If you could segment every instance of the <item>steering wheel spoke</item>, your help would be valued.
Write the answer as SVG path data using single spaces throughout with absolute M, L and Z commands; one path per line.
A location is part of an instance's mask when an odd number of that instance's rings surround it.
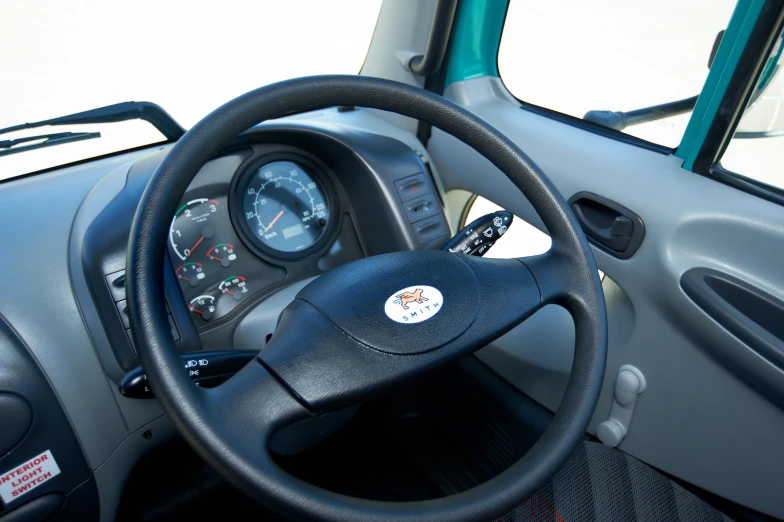
M 570 310 L 570 303 L 575 299 L 580 299 L 586 280 L 594 276 L 581 268 L 580 263 L 571 256 L 566 253 L 556 244 L 547 253 L 517 259 L 528 268 L 537 284 L 541 298 L 541 306 L 552 304 L 559 304 Z
M 228 380 L 217 387 L 205 390 L 207 408 L 216 425 L 230 426 L 245 441 L 259 441 L 259 447 L 279 428 L 308 417 L 309 413 L 260 363 L 258 359 L 254 359 Z

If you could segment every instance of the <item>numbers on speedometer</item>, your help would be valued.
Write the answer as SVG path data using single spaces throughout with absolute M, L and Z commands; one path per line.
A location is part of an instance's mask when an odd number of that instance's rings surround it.
M 239 217 L 244 224 L 243 228 L 267 249 L 277 253 L 291 254 L 305 251 L 314 247 L 324 235 L 330 220 L 329 200 L 323 187 L 311 168 L 307 168 L 301 161 L 281 159 L 264 163 L 250 172 L 238 186 Z

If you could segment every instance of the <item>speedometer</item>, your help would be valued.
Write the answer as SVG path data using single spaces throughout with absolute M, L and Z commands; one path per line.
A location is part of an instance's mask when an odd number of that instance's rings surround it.
M 244 174 L 237 185 L 234 206 L 238 205 L 235 215 L 243 224 L 242 229 L 247 232 L 267 250 L 274 254 L 282 253 L 286 257 L 312 250 L 324 236 L 330 222 L 330 208 L 328 195 L 316 173 L 317 167 L 304 159 L 287 155 L 285 159 L 277 159 L 264 162 Z

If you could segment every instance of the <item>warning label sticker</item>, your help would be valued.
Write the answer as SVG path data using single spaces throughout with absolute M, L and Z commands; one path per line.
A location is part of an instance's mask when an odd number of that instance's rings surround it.
M 8 471 L 0 473 L 0 497 L 5 504 L 9 503 L 30 491 L 59 474 L 60 470 L 52 455 L 51 451 L 48 450 L 43 453 L 27 461 Z

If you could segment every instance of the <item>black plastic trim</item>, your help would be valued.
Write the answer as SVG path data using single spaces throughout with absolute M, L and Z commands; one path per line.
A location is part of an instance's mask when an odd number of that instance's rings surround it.
M 570 198 L 568 202 L 574 211 L 574 205 L 585 200 L 596 203 L 630 219 L 633 224 L 633 230 L 630 242 L 626 249 L 622 251 L 615 250 L 594 238 L 590 229 L 586 228 L 581 219 L 581 214 L 575 211 L 578 221 L 583 229 L 589 242 L 598 248 L 619 259 L 629 259 L 636 253 L 643 241 L 645 234 L 645 226 L 641 217 L 637 214 L 626 207 L 614 201 L 590 192 L 579 192 Z
M 692 167 L 693 171 L 699 173 L 709 173 L 711 168 L 722 156 L 731 139 L 737 125 L 740 120 L 773 46 L 776 42 L 784 24 L 784 4 L 779 0 L 768 0 L 764 5 L 735 70 L 716 114 L 710 126 Z
M 409 69 L 415 74 L 424 77 L 431 76 L 442 67 L 457 11 L 459 0 L 437 0 L 436 6 L 428 42 L 424 55 L 414 56 L 409 63 Z
M 706 313 L 728 331 L 767 360 L 784 371 L 784 302 L 756 287 L 731 275 L 716 270 L 705 268 L 693 268 L 682 275 L 680 283 L 685 293 Z
M 450 19 L 448 28 L 444 29 L 443 37 L 445 41 L 445 47 L 443 51 L 443 55 L 438 67 L 425 77 L 424 88 L 426 90 L 441 95 L 444 93 L 447 68 L 451 54 L 453 38 L 452 37 L 457 16 L 455 11 Z M 427 122 L 420 120 L 417 125 L 416 137 L 426 148 L 432 133 L 432 125 Z M 460 0 L 454 0 L 458 10 Z
M 708 172 L 703 174 L 699 174 L 750 194 L 780 205 L 784 205 L 784 189 L 779 188 L 741 175 L 724 169 L 719 163 L 710 168 Z
M 67 498 L 83 484 L 92 479 L 92 473 L 71 423 L 46 375 L 32 354 L 29 348 L 5 318 L 0 316 L 0 390 L 13 393 L 29 405 L 31 413 L 30 426 L 25 429 L 24 435 L 10 447 L 6 453 L 0 455 L 0 470 L 9 471 L 19 467 L 30 459 L 48 450 L 61 472 L 36 486 L 33 491 L 17 496 L 7 503 L 0 502 L 0 520 L 25 519 L 21 516 L 27 512 L 35 512 L 36 505 L 24 509 L 30 502 L 45 495 L 54 494 Z M 74 510 L 81 513 L 77 520 L 90 520 L 86 514 L 98 501 L 97 491 L 93 490 L 84 500 L 74 500 Z M 2 431 L 11 428 L 7 424 L 14 420 L 10 416 L 2 418 Z M 20 516 L 14 515 L 18 507 Z

